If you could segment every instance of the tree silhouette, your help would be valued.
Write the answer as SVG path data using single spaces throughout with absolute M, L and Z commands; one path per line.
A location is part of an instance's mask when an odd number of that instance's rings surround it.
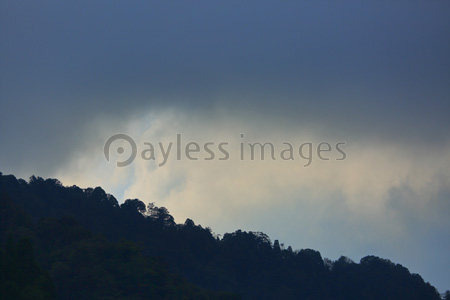
M 408 269 L 383 258 L 367 256 L 357 263 L 344 256 L 335 261 L 324 259 L 318 251 L 310 249 L 294 250 L 290 246 L 286 248 L 277 239 L 273 243 L 265 233 L 239 230 L 219 236 L 188 219 L 182 224 L 176 224 L 166 207 L 158 207 L 153 203 L 146 205 L 138 199 L 129 199 L 119 205 L 116 199 L 99 187 L 83 189 L 75 186 L 65 187 L 56 179 L 44 179 L 32 176 L 28 182 L 9 175 L 0 175 L 0 249 L 0 295 L 13 295 L 4 299 L 28 299 L 21 291 L 32 291 L 35 299 L 54 299 L 50 277 L 55 287 L 58 299 L 71 300 L 82 299 L 239 299 L 236 293 L 249 300 L 296 299 L 351 300 L 355 299 L 442 300 L 436 289 L 416 274 L 411 274 Z M 20 242 L 11 242 L 7 235 L 26 238 Z M 448 291 L 444 297 L 449 298 Z

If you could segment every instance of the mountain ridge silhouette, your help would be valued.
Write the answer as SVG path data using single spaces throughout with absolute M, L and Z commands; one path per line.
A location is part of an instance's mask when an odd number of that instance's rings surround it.
M 310 249 L 292 250 L 291 246 L 284 248 L 277 239 L 273 243 L 265 233 L 240 231 L 224 234 L 222 238 L 213 234 L 210 228 L 204 228 L 188 218 L 184 224 L 177 224 L 166 208 L 144 203 L 137 199 L 127 199 L 121 204 L 112 196 L 99 187 L 82 189 L 76 186 L 65 187 L 57 180 L 31 176 L 29 181 L 0 173 L 0 246 L 4 249 L 10 239 L 27 239 L 33 246 L 37 262 L 41 268 L 52 279 L 57 299 L 190 299 L 304 299 L 342 300 L 361 299 L 442 299 L 436 289 L 419 275 L 410 273 L 408 269 L 387 259 L 370 255 L 362 258 L 359 264 L 344 256 L 335 261 L 322 258 L 320 252 Z

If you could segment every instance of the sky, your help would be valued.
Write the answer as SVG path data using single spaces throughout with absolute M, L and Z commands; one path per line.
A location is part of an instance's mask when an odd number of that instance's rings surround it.
M 65 186 L 100 187 L 120 200 L 134 198 L 168 208 L 179 224 L 189 218 L 218 234 L 238 230 L 261 231 L 295 249 L 311 248 L 334 260 L 344 255 L 356 261 L 367 255 L 376 255 L 406 266 L 411 272 L 418 273 L 442 292 L 450 288 L 450 92 L 450 2 L 442 0 L 424 1 L 203 1 L 3 1 L 0 6 L 0 172 L 27 179 L 32 175 L 60 179 Z M 105 143 L 116 134 L 127 134 L 136 144 L 136 155 L 126 167 L 116 166 L 133 155 L 132 144 L 122 139 L 114 139 L 105 153 Z M 256 143 L 265 144 L 263 159 Z

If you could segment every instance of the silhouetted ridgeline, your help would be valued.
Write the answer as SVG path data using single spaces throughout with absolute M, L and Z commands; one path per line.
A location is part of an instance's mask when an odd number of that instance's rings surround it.
M 175 224 L 174 219 L 164 207 L 148 206 L 136 199 L 127 200 L 120 206 L 116 199 L 99 188 L 64 187 L 58 180 L 31 177 L 29 182 L 10 176 L 4 176 L 0 174 L 0 275 L 0 289 L 9 293 L 9 299 L 246 299 L 346 299 L 402 299 L 439 300 L 440 296 L 434 288 L 417 274 L 411 274 L 405 267 L 374 256 L 366 256 L 358 264 L 343 256 L 335 262 L 322 258 L 319 252 L 309 249 L 294 251 L 289 247 L 285 250 L 276 240 L 272 243 L 268 236 L 262 233 L 238 231 L 224 235 L 222 239 L 215 236 L 209 228 L 203 228 L 188 218 L 184 224 Z

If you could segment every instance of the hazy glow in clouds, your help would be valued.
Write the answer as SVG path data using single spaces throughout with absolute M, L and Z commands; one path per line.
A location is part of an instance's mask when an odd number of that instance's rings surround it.
M 138 146 L 146 142 L 167 144 L 176 141 L 177 132 L 181 134 L 184 142 L 195 141 L 201 145 L 209 141 L 217 144 L 224 141 L 229 143 L 230 160 L 221 161 L 217 159 L 191 161 L 183 157 L 179 161 L 173 152 L 165 165 L 158 168 L 159 158 L 154 161 L 142 160 L 139 155 L 131 165 L 120 169 L 115 166 L 115 160 L 125 160 L 129 155 L 126 143 L 115 142 L 112 147 L 112 162 L 107 163 L 103 155 L 103 144 L 97 143 L 82 160 L 76 159 L 57 175 L 64 182 L 76 183 L 85 186 L 100 185 L 123 200 L 129 198 L 136 198 L 167 207 L 180 224 L 188 217 L 220 234 L 240 229 L 268 232 L 273 239 L 278 239 L 297 248 L 317 248 L 326 256 L 335 259 L 344 254 L 356 259 L 369 254 L 386 256 L 405 264 L 417 273 L 420 268 L 419 253 L 405 251 L 405 244 L 416 249 L 429 235 L 430 231 L 450 235 L 450 224 L 446 215 L 450 210 L 449 194 L 450 146 L 441 149 L 422 147 L 417 149 L 394 143 L 381 143 L 367 139 L 349 139 L 343 147 L 347 155 L 345 160 L 335 160 L 331 154 L 329 161 L 318 160 L 316 153 L 310 166 L 304 167 L 305 161 L 297 157 L 294 161 L 273 160 L 268 157 L 263 161 L 239 158 L 240 133 L 245 133 L 245 142 L 271 142 L 277 146 L 287 141 L 295 145 L 309 141 L 316 145 L 324 140 L 333 144 L 342 140 L 331 139 L 305 126 L 290 128 L 281 125 L 264 126 L 262 121 L 255 118 L 242 119 L 223 112 L 195 113 L 187 114 L 174 109 L 149 114 L 128 124 L 125 131 L 135 139 Z M 113 150 L 122 145 L 127 150 L 119 155 Z M 115 132 L 110 130 L 101 133 L 105 140 Z

